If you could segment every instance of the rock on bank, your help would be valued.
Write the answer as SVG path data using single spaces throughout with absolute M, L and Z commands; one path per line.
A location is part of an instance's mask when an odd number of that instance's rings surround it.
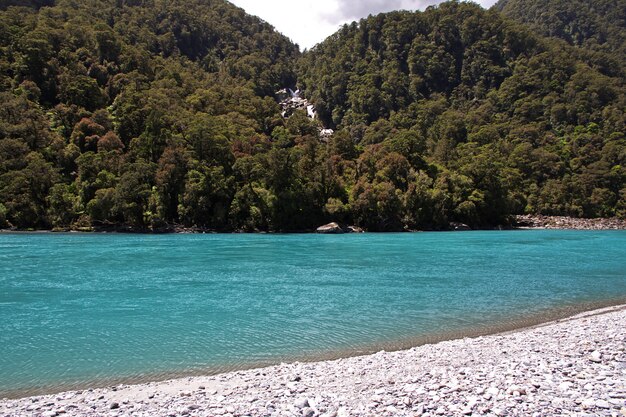
M 577 316 L 571 319 L 513 333 L 444 342 L 396 352 L 382 352 L 372 355 L 314 363 L 296 363 L 206 377 L 187 378 L 162 382 L 2 401 L 0 405 L 0 416 L 243 416 L 463 416 L 467 415 L 502 416 L 625 416 L 626 410 L 626 307 L 622 306 Z
M 590 219 L 555 216 L 531 215 L 519 215 L 515 217 L 515 222 L 517 227 L 528 228 L 553 229 L 595 230 L 626 230 L 626 220 L 615 218 L 604 218 Z

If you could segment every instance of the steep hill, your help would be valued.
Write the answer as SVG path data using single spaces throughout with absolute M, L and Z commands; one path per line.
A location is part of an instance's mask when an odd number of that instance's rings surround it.
M 621 60 L 598 58 L 604 54 L 539 37 L 493 10 L 486 11 L 471 3 L 450 2 L 418 13 L 396 12 L 371 17 L 347 26 L 301 57 L 297 47 L 270 26 L 223 0 L 11 0 L 0 3 L 0 227 L 88 229 L 92 227 L 161 228 L 172 224 L 222 230 L 306 231 L 331 220 L 360 225 L 370 230 L 446 229 L 452 221 L 483 227 L 505 223 L 509 214 L 534 213 L 580 216 L 626 216 L 626 98 Z M 283 120 L 273 93 L 298 82 L 316 106 L 321 120 L 311 121 L 302 110 Z M 331 139 L 318 135 L 323 125 L 337 129 Z
M 396 12 L 372 16 L 347 26 L 303 56 L 300 65 L 300 85 L 317 106 L 323 122 L 340 128 L 339 139 L 356 144 L 359 153 L 354 159 L 358 175 L 350 190 L 350 207 L 361 224 L 384 226 L 383 220 L 416 227 L 453 220 L 486 225 L 501 220 L 504 214 L 522 212 L 584 216 L 625 215 L 625 88 L 618 67 L 597 65 L 592 57 L 561 44 L 534 35 L 531 31 L 502 18 L 496 10 L 486 11 L 471 3 L 448 2 L 421 12 Z M 394 207 L 381 214 L 381 201 L 398 198 Z
M 626 54 L 626 0 L 552 0 L 548 2 L 539 0 L 500 0 L 494 7 L 509 17 L 526 24 L 534 30 L 546 36 L 561 38 L 571 45 L 583 47 L 603 52 L 623 58 Z
M 284 123 L 272 95 L 278 88 L 296 82 L 292 64 L 299 52 L 297 47 L 266 23 L 223 0 L 59 0 L 55 1 L 4 1 L 0 18 L 0 222 L 22 228 L 75 227 L 97 224 L 124 224 L 142 227 L 171 221 L 217 228 L 230 227 L 228 212 L 236 190 L 233 173 L 234 148 L 269 147 L 269 134 Z

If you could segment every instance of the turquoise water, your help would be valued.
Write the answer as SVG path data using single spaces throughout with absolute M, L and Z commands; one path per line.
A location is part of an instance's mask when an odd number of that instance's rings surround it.
M 556 309 L 571 308 L 626 299 L 626 231 L 508 231 L 503 232 L 325 235 L 119 235 L 93 234 L 0 234 L 0 397 L 69 387 L 206 372 L 223 371 L 270 363 L 353 354 L 378 348 L 400 346 L 447 335 L 465 334 L 514 325 L 526 317 L 545 316 Z

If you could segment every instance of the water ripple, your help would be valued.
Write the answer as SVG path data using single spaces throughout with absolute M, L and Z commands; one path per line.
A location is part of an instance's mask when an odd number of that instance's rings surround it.
M 555 310 L 579 308 L 590 303 L 609 303 L 626 297 L 626 232 L 523 231 L 509 232 L 436 233 L 332 236 L 304 235 L 179 235 L 157 236 L 110 235 L 0 235 L 0 394 L 93 384 L 158 378 L 189 373 L 216 372 L 294 360 L 332 357 L 407 346 L 465 334 L 476 334 L 524 325 Z

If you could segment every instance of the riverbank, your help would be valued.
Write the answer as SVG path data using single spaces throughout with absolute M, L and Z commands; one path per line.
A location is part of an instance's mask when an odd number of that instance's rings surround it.
M 515 224 L 516 228 L 545 229 L 580 230 L 626 230 L 626 220 L 615 218 L 603 218 L 591 219 L 577 218 L 558 216 L 526 215 L 515 216 Z
M 453 340 L 395 352 L 381 352 L 371 355 L 313 363 L 295 363 L 205 377 L 192 377 L 161 382 L 63 393 L 0 402 L 0 416 L 98 416 L 102 415 L 167 416 L 319 416 L 424 416 L 453 415 L 528 416 L 535 415 L 626 416 L 626 305 L 593 311 L 532 328 L 497 335 Z
M 0 233 L 38 233 L 55 232 L 102 233 L 149 234 L 194 234 L 217 233 L 322 233 L 330 234 L 355 233 L 365 232 L 362 228 L 355 226 L 341 226 L 335 222 L 321 226 L 316 229 L 286 232 L 266 232 L 262 231 L 250 232 L 212 229 L 199 227 L 188 227 L 181 225 L 169 225 L 153 228 L 124 225 L 116 225 L 46 230 L 22 230 L 14 228 L 0 229 Z M 539 229 L 572 230 L 626 230 L 626 220 L 615 218 L 602 218 L 590 219 L 559 216 L 527 215 L 516 215 L 511 217 L 511 224 L 482 229 L 473 229 L 467 225 L 455 222 L 451 222 L 448 229 L 424 230 L 425 231 L 465 231 L 472 230 Z

